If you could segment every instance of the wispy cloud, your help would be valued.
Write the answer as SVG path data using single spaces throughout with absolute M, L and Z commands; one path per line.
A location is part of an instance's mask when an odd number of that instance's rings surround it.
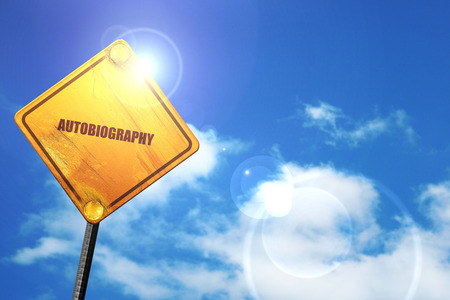
M 200 299 L 204 296 L 208 296 L 215 299 L 227 299 L 236 300 L 243 299 L 242 295 L 246 295 L 246 287 L 240 271 L 234 273 L 227 270 L 213 269 L 203 266 L 194 266 L 190 264 L 181 264 L 171 269 L 170 273 L 176 280 L 185 287 L 187 293 L 176 298 L 195 299 Z M 183 296 L 190 293 L 191 293 L 191 296 Z
M 39 300 L 54 300 L 58 299 L 55 294 L 53 290 L 48 289 L 42 294 L 32 299 Z
M 373 183 L 363 177 L 339 172 L 330 167 L 312 167 L 304 168 L 294 164 L 289 165 L 295 181 L 292 216 L 254 221 L 245 216 L 241 217 L 240 222 L 221 231 L 210 228 L 204 236 L 195 238 L 195 245 L 221 260 L 239 265 L 242 269 L 255 298 L 260 299 L 350 299 L 374 300 L 379 299 L 445 299 L 450 296 L 450 291 L 445 288 L 445 281 L 450 279 L 450 265 L 447 255 L 450 248 L 446 231 L 428 231 L 414 226 L 408 214 L 400 209 L 397 213 L 398 229 L 383 228 L 378 221 L 378 204 L 383 196 Z M 449 191 L 448 186 L 438 184 L 427 187 L 420 198 L 429 200 L 432 210 L 436 207 L 442 208 Z M 349 238 L 349 231 L 345 229 L 345 213 L 340 212 L 344 207 L 352 224 L 351 237 L 351 247 L 344 251 Z M 430 218 L 440 224 L 449 220 L 446 214 L 430 213 Z M 332 196 L 328 202 L 323 199 L 327 192 L 333 195 L 337 205 L 332 205 Z M 251 229 L 251 222 L 258 224 Z M 235 255 L 241 252 L 242 258 Z
M 72 254 L 74 253 L 74 249 L 76 245 L 71 241 L 63 240 L 52 237 L 44 237 L 39 240 L 37 246 L 33 248 L 28 247 L 18 250 L 16 254 L 12 258 L 13 261 L 19 264 L 28 265 L 33 263 L 38 260 L 47 258 L 51 258 L 63 255 Z
M 225 141 L 213 133 L 195 131 L 203 147 L 197 158 L 191 165 L 174 169 L 176 180 L 167 175 L 160 185 L 142 194 L 102 223 L 99 230 L 103 238 L 98 243 L 94 257 L 97 263 L 92 275 L 122 295 L 140 299 L 200 299 L 204 298 L 225 299 L 358 299 L 363 300 L 396 299 L 444 300 L 450 298 L 450 290 L 444 288 L 450 279 L 450 265 L 448 260 L 450 223 L 450 184 L 446 182 L 424 186 L 418 198 L 426 214 L 434 224 L 430 230 L 415 226 L 407 212 L 400 209 L 388 216 L 379 214 L 382 201 L 395 201 L 376 184 L 363 176 L 340 171 L 331 166 L 302 166 L 294 162 L 284 163 L 278 175 L 257 183 L 248 200 L 264 204 L 255 207 L 276 211 L 280 194 L 290 198 L 290 206 L 281 214 L 267 214 L 265 218 L 256 219 L 243 214 L 238 209 L 224 210 L 224 205 L 232 202 L 229 196 L 213 189 L 211 176 L 226 159 L 227 152 L 223 148 L 246 149 L 241 142 L 230 139 Z M 30 217 L 23 230 L 24 236 L 37 226 L 44 236 L 31 245 L 18 250 L 12 257 L 12 261 L 25 266 L 44 260 L 49 263 L 64 264 L 59 258 L 67 256 L 77 257 L 84 223 L 76 210 L 69 210 L 62 202 L 69 203 L 67 198 L 59 199 L 51 207 Z M 340 112 L 332 109 L 325 112 L 316 111 L 311 114 L 331 125 L 339 119 Z M 389 228 L 383 227 L 380 217 L 397 219 L 397 225 Z M 188 192 L 193 201 L 180 207 L 178 196 Z M 48 216 L 65 213 L 64 218 L 70 225 Z M 215 197 L 214 203 L 208 202 L 211 195 Z M 204 200 L 196 203 L 197 198 Z M 206 165 L 199 164 L 204 160 Z
M 303 123 L 303 127 L 316 128 L 327 134 L 328 138 L 326 142 L 331 145 L 335 145 L 339 143 L 345 143 L 352 147 L 355 147 L 366 141 L 372 140 L 384 134 L 391 134 L 396 131 L 402 133 L 410 143 L 414 143 L 417 137 L 416 133 L 409 123 L 411 122 L 405 111 L 401 110 L 396 110 L 386 116 L 377 116 L 371 119 L 365 120 L 356 120 L 344 114 L 340 108 L 331 105 L 321 101 L 318 105 L 303 104 L 302 109 L 297 110 L 295 117 L 300 119 Z
M 173 295 L 170 288 L 165 285 L 164 278 L 166 277 L 162 270 L 156 267 L 140 264 L 128 258 L 116 253 L 108 247 L 104 246 L 99 246 L 96 251 L 96 259 L 102 268 L 98 272 L 106 281 L 116 285 L 120 285 L 126 294 L 131 294 L 141 299 L 155 299 L 166 298 L 169 296 Z
M 203 183 L 227 156 L 239 153 L 247 149 L 248 144 L 229 138 L 219 138 L 214 131 L 203 132 L 191 127 L 201 144 L 199 151 L 191 158 L 172 171 L 170 175 L 164 177 L 134 199 L 132 205 L 126 205 L 114 214 L 114 221 L 109 222 L 112 217 L 102 222 L 100 233 L 103 237 L 104 243 L 99 242 L 96 248 L 95 256 L 100 268 L 92 274 L 101 277 L 103 282 L 118 287 L 124 293 L 143 299 L 171 299 L 175 298 L 198 299 L 203 295 L 213 295 L 215 299 L 242 299 L 233 292 L 226 294 L 225 289 L 232 285 L 240 292 L 245 289 L 245 284 L 235 275 L 230 276 L 227 272 L 207 264 L 187 263 L 180 258 L 163 257 L 159 262 L 142 260 L 145 255 L 160 255 L 157 247 L 147 247 L 159 240 L 171 241 L 172 250 L 177 249 L 191 255 L 196 255 L 184 241 L 179 239 L 183 232 L 182 227 L 176 227 L 161 217 L 154 216 L 152 212 L 164 208 L 171 197 L 171 193 L 177 190 L 188 190 L 192 193 L 203 193 Z M 21 234 L 26 235 L 38 232 L 45 236 L 37 241 L 38 244 L 19 249 L 10 257 L 11 261 L 23 265 L 28 265 L 45 260 L 50 264 L 64 264 L 64 260 L 54 258 L 76 257 L 80 246 L 85 222 L 53 179 L 47 186 L 55 196 L 50 202 L 48 207 L 36 214 L 30 214 L 22 226 Z M 195 209 L 187 212 L 186 219 L 195 219 Z M 145 243 L 145 250 L 139 248 Z M 112 250 L 118 248 L 123 251 Z
M 10 101 L 4 96 L 0 94 L 0 108 L 7 111 L 7 112 L 15 114 L 16 112 L 22 108 L 22 107 Z
M 433 221 L 436 228 L 441 230 L 444 229 L 450 229 L 450 181 L 446 181 L 441 183 L 435 184 L 429 184 L 423 187 L 419 198 L 419 202 L 427 217 Z
M 208 266 L 203 263 L 199 264 L 195 264 L 173 260 L 162 259 L 158 262 L 147 263 L 145 262 L 137 262 L 125 256 L 114 251 L 109 247 L 102 245 L 96 251 L 96 261 L 100 266 L 96 273 L 105 281 L 123 290 L 124 294 L 129 294 L 142 299 L 200 299 L 204 296 L 207 295 L 216 299 L 242 299 L 242 294 L 245 293 L 245 284 L 239 274 L 230 276 L 228 270 L 222 270 Z

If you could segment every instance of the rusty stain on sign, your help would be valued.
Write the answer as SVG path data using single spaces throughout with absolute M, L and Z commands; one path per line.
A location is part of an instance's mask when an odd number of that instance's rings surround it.
M 106 48 L 18 112 L 15 117 L 16 122 L 27 138 L 82 214 L 88 222 L 95 223 L 99 222 L 198 150 L 200 144 L 152 78 L 142 72 L 138 59 L 125 41 L 118 40 Z

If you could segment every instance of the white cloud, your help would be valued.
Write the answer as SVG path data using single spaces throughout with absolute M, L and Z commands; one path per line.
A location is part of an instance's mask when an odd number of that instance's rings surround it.
M 330 166 L 301 166 L 293 162 L 284 164 L 283 172 L 289 172 L 289 176 L 280 176 L 258 184 L 253 200 L 275 207 L 281 189 L 288 189 L 292 198 L 289 213 L 259 220 L 243 215 L 237 208 L 232 212 L 215 209 L 213 205 L 195 205 L 178 213 L 176 221 L 169 221 L 171 210 L 167 207 L 178 204 L 171 196 L 175 189 L 190 191 L 191 195 L 201 197 L 211 175 L 228 152 L 222 149 L 242 149 L 246 146 L 236 140 L 223 141 L 214 134 L 195 131 L 203 147 L 196 157 L 174 170 L 176 179 L 166 175 L 159 185 L 142 194 L 131 204 L 126 205 L 101 224 L 99 233 L 102 237 L 95 252 L 96 267 L 90 273 L 107 286 L 113 286 L 126 295 L 140 299 L 201 299 L 207 297 L 218 299 L 245 299 L 251 296 L 255 299 L 345 299 L 372 300 L 387 299 L 442 300 L 450 298 L 450 290 L 445 288 L 450 278 L 450 266 L 449 262 L 450 182 L 431 184 L 424 187 L 419 199 L 427 215 L 435 223 L 432 230 L 415 228 L 401 209 L 397 212 L 398 228 L 384 228 L 379 219 L 380 202 L 389 200 L 375 184 L 363 176 L 339 171 Z M 37 246 L 19 249 L 12 259 L 15 263 L 28 264 L 65 256 L 78 256 L 84 222 L 75 209 L 69 212 L 67 207 L 72 205 L 67 198 L 59 197 L 50 208 L 30 217 L 23 229 L 23 235 L 40 229 L 45 237 L 38 240 Z M 330 123 L 338 119 L 338 113 L 315 111 L 313 115 Z M 232 201 L 228 195 L 216 195 L 218 205 Z M 60 214 L 63 218 L 51 217 Z
M 293 185 L 290 179 L 291 175 L 285 167 L 280 170 L 274 169 L 270 171 L 275 173 L 270 180 L 261 180 L 258 168 L 264 168 L 258 165 L 254 168 L 239 168 L 236 170 L 232 180 L 237 190 L 234 195 L 236 202 L 240 204 L 239 210 L 248 216 L 255 218 L 265 218 L 271 216 L 281 217 L 287 214 L 291 208 L 292 202 Z M 261 182 L 255 185 L 249 184 L 244 190 L 242 187 L 242 180 Z M 252 176 L 256 179 L 251 178 Z
M 49 289 L 50 290 L 45 291 L 44 293 L 39 295 L 39 296 L 32 298 L 35 300 L 54 300 L 58 299 L 55 294 L 54 291 Z
M 170 274 L 184 286 L 189 291 L 179 298 L 188 299 L 201 299 L 203 295 L 215 295 L 213 299 L 228 299 L 237 300 L 242 299 L 242 295 L 245 294 L 246 287 L 243 278 L 239 277 L 242 275 L 231 274 L 231 277 L 228 271 L 214 270 L 210 270 L 202 266 L 194 266 L 187 264 L 179 265 L 170 270 Z M 222 297 L 216 296 L 222 294 Z M 186 296 L 186 294 L 190 294 L 190 296 Z
M 127 294 L 133 295 L 140 299 L 200 299 L 204 295 L 223 295 L 222 299 L 242 299 L 241 295 L 245 292 L 245 284 L 238 274 L 230 274 L 226 271 L 210 269 L 202 265 L 173 261 L 169 262 L 165 259 L 157 262 L 137 262 L 102 245 L 97 248 L 95 256 L 96 262 L 100 269 L 95 272 L 104 280 L 102 281 L 120 288 Z
M 32 248 L 28 248 L 28 247 L 18 250 L 16 254 L 12 258 L 13 261 L 19 264 L 28 265 L 33 263 L 38 260 L 42 259 L 55 257 L 74 253 L 74 243 L 71 241 L 63 240 L 51 237 L 46 237 L 39 239 L 37 247 Z
M 256 299 L 347 299 L 370 300 L 389 299 L 442 300 L 450 298 L 450 290 L 446 289 L 446 283 L 450 278 L 450 264 L 448 258 L 450 244 L 447 231 L 432 232 L 414 227 L 407 217 L 398 217 L 399 229 L 381 229 L 377 219 L 377 210 L 381 195 L 372 183 L 360 176 L 351 175 L 336 171 L 330 167 L 312 167 L 304 168 L 290 163 L 290 168 L 296 183 L 293 202 L 293 215 L 282 218 L 273 218 L 255 221 L 251 227 L 252 219 L 242 215 L 239 222 L 233 226 L 225 224 L 227 231 L 218 231 L 210 228 L 204 236 L 195 238 L 195 245 L 207 252 L 209 256 L 215 256 L 226 262 L 239 265 L 248 279 L 248 285 Z M 311 187 L 334 195 L 345 208 L 350 216 L 353 226 L 352 248 L 347 256 L 342 256 L 349 235 L 336 229 L 336 220 L 333 216 L 339 215 L 340 205 L 321 205 L 319 198 L 307 193 L 297 193 L 306 187 Z M 441 223 L 447 220 L 448 195 L 450 190 L 448 183 L 427 186 L 420 198 L 424 201 L 430 201 L 430 216 L 436 222 Z M 314 206 L 313 202 L 302 203 L 308 196 L 319 204 Z M 435 207 L 440 208 L 442 213 L 432 212 Z M 398 216 L 405 213 L 399 209 Z M 331 262 L 334 257 L 336 266 Z M 235 253 L 243 253 L 242 257 Z M 269 222 L 279 223 L 274 225 Z
M 359 223 L 372 222 L 373 220 L 372 212 L 379 202 L 377 192 L 370 182 L 364 177 L 356 175 L 348 175 L 343 172 L 338 171 L 329 166 L 313 167 L 301 167 L 292 163 L 287 165 L 294 179 L 294 183 L 295 187 L 315 187 L 329 192 L 339 199 L 348 210 L 353 220 L 355 220 Z M 369 215 L 371 219 L 366 219 Z
M 242 280 L 237 279 L 239 274 L 230 276 L 227 272 L 204 266 L 200 266 L 196 263 L 190 264 L 164 257 L 158 264 L 145 262 L 138 262 L 130 257 L 140 257 L 158 250 L 156 246 L 151 246 L 154 240 L 175 239 L 172 247 L 183 247 L 183 241 L 175 240 L 180 233 L 161 217 L 147 220 L 153 208 L 163 206 L 168 200 L 172 191 L 182 188 L 201 191 L 203 183 L 227 155 L 239 153 L 249 146 L 237 140 L 218 138 L 214 131 L 202 132 L 191 126 L 201 145 L 199 151 L 190 158 L 161 179 L 133 200 L 133 204 L 127 204 L 101 223 L 100 230 L 104 244 L 98 243 L 94 256 L 101 268 L 93 273 L 102 278 L 102 282 L 117 285 L 127 294 L 133 295 L 141 299 L 168 298 L 199 299 L 204 294 L 212 294 L 216 293 L 225 299 L 242 299 L 235 293 L 246 288 Z M 78 256 L 84 230 L 85 222 L 61 188 L 52 179 L 47 186 L 57 197 L 51 199 L 48 207 L 37 214 L 30 214 L 20 230 L 23 235 L 39 232 L 41 234 L 51 236 L 40 239 L 37 246 L 19 249 L 10 259 L 18 264 L 31 264 L 46 259 L 50 262 L 54 257 Z M 229 292 L 224 291 L 225 287 L 230 285 L 241 287 Z M 177 295 L 181 291 L 194 296 L 188 298 L 183 294 Z M 141 224 L 142 231 L 136 230 L 136 224 Z M 137 248 L 148 241 L 144 250 Z M 191 212 L 190 217 L 195 219 L 195 212 Z M 118 246 L 122 251 L 113 251 Z M 59 260 L 52 263 L 65 263 Z
M 325 103 L 321 102 L 319 106 L 315 107 L 307 104 L 304 109 L 306 114 L 310 119 L 313 122 L 317 124 L 324 129 L 329 124 L 332 128 L 336 128 L 336 120 L 339 118 L 343 118 L 343 116 L 340 109 Z
M 422 192 L 419 198 L 420 203 L 425 211 L 426 215 L 434 222 L 434 226 L 442 230 L 444 226 L 445 229 L 450 226 L 450 181 L 446 181 L 438 184 L 430 184 L 425 187 Z
M 66 256 L 79 256 L 78 250 L 82 242 L 85 226 L 85 222 L 75 207 L 54 178 L 44 183 L 46 196 L 45 201 L 48 206 L 35 214 L 28 214 L 25 221 L 22 225 L 19 233 L 23 236 L 31 234 L 40 234 L 44 236 L 39 239 L 35 246 L 18 249 L 11 259 L 14 262 L 26 265 L 47 259 L 60 258 Z M 47 195 L 54 195 L 50 197 Z
M 327 134 L 329 138 L 326 143 L 333 145 L 342 142 L 354 147 L 358 146 L 362 142 L 372 140 L 383 134 L 391 134 L 392 132 L 399 131 L 405 136 L 410 143 L 414 143 L 417 136 L 413 129 L 409 124 L 409 118 L 404 110 L 396 110 L 389 115 L 384 117 L 376 117 L 372 119 L 357 122 L 342 113 L 341 109 L 323 102 L 317 106 L 313 106 L 309 104 L 305 104 L 303 109 L 298 111 L 298 115 L 303 121 L 303 126 L 308 127 L 315 127 Z
M 95 257 L 101 268 L 100 272 L 101 276 L 104 280 L 117 285 L 118 283 L 124 290 L 125 294 L 131 294 L 136 296 L 141 299 L 152 299 L 170 296 L 172 293 L 169 288 L 161 284 L 160 280 L 164 278 L 164 273 L 159 269 L 155 267 L 142 265 L 114 252 L 106 246 L 96 248 Z
M 405 241 L 399 245 L 396 252 L 390 255 L 368 256 L 360 256 L 358 260 L 347 260 L 332 272 L 320 277 L 310 278 L 298 278 L 285 273 L 274 265 L 264 252 L 258 253 L 257 250 L 253 250 L 251 258 L 252 264 L 251 276 L 255 286 L 255 291 L 261 299 L 339 299 L 355 299 L 368 300 L 391 299 L 405 299 L 411 284 L 414 272 L 414 254 L 409 249 L 414 249 L 414 245 L 409 241 Z M 260 245 L 255 238 L 254 249 L 260 249 Z M 278 287 L 276 289 L 270 288 L 274 286 Z
M 0 94 L 0 108 L 14 114 L 22 108 L 22 107 L 10 101 L 4 96 Z

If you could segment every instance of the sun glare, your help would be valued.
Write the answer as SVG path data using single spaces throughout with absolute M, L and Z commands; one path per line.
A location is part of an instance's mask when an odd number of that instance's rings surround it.
M 144 56 L 146 57 L 140 57 L 139 59 L 140 63 L 139 68 L 140 68 L 140 72 L 146 77 L 150 77 L 148 76 L 155 78 L 157 74 L 157 65 L 155 59 L 149 56 Z

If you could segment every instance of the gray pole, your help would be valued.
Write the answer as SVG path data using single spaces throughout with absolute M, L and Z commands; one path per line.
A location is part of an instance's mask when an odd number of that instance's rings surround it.
M 92 261 L 97 235 L 99 227 L 99 223 L 93 224 L 87 222 L 79 263 L 76 278 L 75 285 L 73 293 L 72 300 L 84 300 Z

